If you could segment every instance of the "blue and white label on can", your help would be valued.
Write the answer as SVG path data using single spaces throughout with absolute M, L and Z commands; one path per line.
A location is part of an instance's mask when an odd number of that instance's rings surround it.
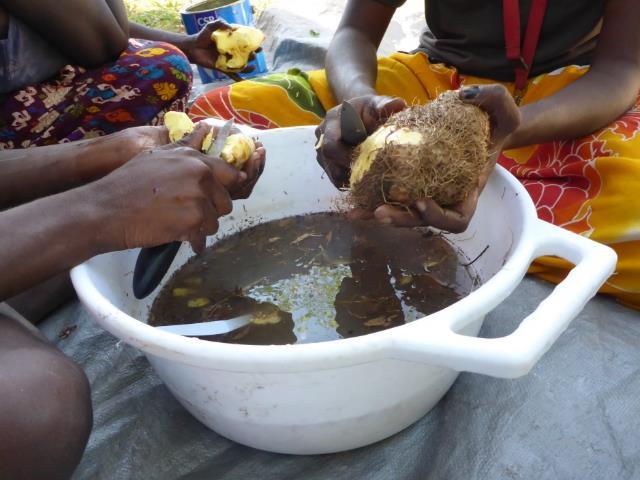
M 208 0 L 190 6 L 181 12 L 182 19 L 187 34 L 194 34 L 199 32 L 209 23 L 221 18 L 231 24 L 239 24 L 254 27 L 251 5 L 249 0 L 230 0 L 226 2 L 219 0 Z M 239 74 L 243 78 L 250 78 L 267 73 L 267 69 L 264 52 L 256 53 L 256 59 L 247 64 L 256 68 L 249 74 Z M 198 67 L 199 74 L 203 83 L 209 83 L 228 79 L 228 77 L 219 71 Z

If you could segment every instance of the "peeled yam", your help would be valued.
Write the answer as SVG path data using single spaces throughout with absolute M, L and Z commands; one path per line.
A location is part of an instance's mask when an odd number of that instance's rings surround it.
M 265 37 L 262 31 L 251 27 L 239 25 L 234 25 L 229 29 L 220 29 L 213 32 L 211 38 L 216 45 L 219 55 L 214 68 L 224 71 L 239 71 L 245 68 L 252 53 L 259 49 Z
M 221 153 L 221 158 L 228 163 L 234 166 L 240 170 L 256 149 L 255 144 L 252 139 L 242 134 L 232 134 L 227 139 Z
M 164 119 L 164 123 L 169 132 L 169 138 L 172 143 L 175 143 L 179 141 L 185 136 L 191 133 L 194 128 L 194 124 L 187 114 L 183 112 L 170 111 L 165 113 Z
M 249 159 L 256 149 L 254 141 L 248 136 L 241 134 L 232 134 L 226 140 L 220 156 L 226 162 L 240 170 Z M 169 132 L 170 141 L 174 143 L 179 141 L 194 130 L 195 125 L 189 117 L 184 112 L 170 112 L 165 113 L 164 122 Z M 205 137 L 201 149 L 202 153 L 207 153 L 211 146 L 213 139 L 213 132 L 211 131 Z

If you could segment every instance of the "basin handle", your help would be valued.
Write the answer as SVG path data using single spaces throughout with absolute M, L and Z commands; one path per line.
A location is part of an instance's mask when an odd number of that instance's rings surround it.
M 538 219 L 533 228 L 534 236 L 531 260 L 545 255 L 556 256 L 572 262 L 575 266 L 568 275 L 537 308 L 533 313 L 526 317 L 512 334 L 501 338 L 489 339 L 466 336 L 454 332 L 443 317 L 438 323 L 443 326 L 437 327 L 431 322 L 423 335 L 418 335 L 418 329 L 398 329 L 398 336 L 395 340 L 394 358 L 436 365 L 460 371 L 466 371 L 506 378 L 515 378 L 526 375 L 563 332 L 614 271 L 617 257 L 613 249 Z

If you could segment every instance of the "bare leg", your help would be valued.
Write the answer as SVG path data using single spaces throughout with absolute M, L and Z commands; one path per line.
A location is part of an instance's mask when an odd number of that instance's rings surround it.
M 39 323 L 55 310 L 75 297 L 75 293 L 68 272 L 64 272 L 6 301 L 11 306 L 29 321 L 35 324 Z
M 92 426 L 92 412 L 89 383 L 81 368 L 58 350 L 13 320 L 0 316 L 0 478 L 23 479 L 64 479 L 70 477 L 80 460 Z

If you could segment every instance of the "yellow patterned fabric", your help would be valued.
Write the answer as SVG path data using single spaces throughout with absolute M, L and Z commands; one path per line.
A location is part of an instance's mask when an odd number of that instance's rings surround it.
M 629 306 L 640 308 L 640 193 L 640 108 L 638 104 L 611 125 L 590 135 L 570 141 L 560 141 L 526 147 L 503 152 L 499 162 L 521 181 L 533 200 L 540 218 L 579 234 L 611 246 L 620 256 L 616 271 L 600 292 L 612 295 Z M 321 122 L 325 111 L 336 105 L 323 70 L 305 74 L 296 70 L 291 72 L 240 83 L 210 92 L 196 101 L 190 113 L 196 119 L 207 117 L 232 118 L 258 128 L 268 128 L 315 124 Z M 431 64 L 424 53 L 411 54 L 397 53 L 379 60 L 376 90 L 381 94 L 400 97 L 409 103 L 427 103 L 444 91 L 467 85 L 496 83 L 492 80 L 461 75 L 454 69 L 441 64 Z M 521 104 L 531 103 L 554 94 L 586 73 L 589 67 L 571 66 L 530 79 Z M 529 272 L 556 283 L 562 280 L 571 266 L 563 260 L 545 257 L 537 260 Z M 502 83 L 513 93 L 514 84 Z

